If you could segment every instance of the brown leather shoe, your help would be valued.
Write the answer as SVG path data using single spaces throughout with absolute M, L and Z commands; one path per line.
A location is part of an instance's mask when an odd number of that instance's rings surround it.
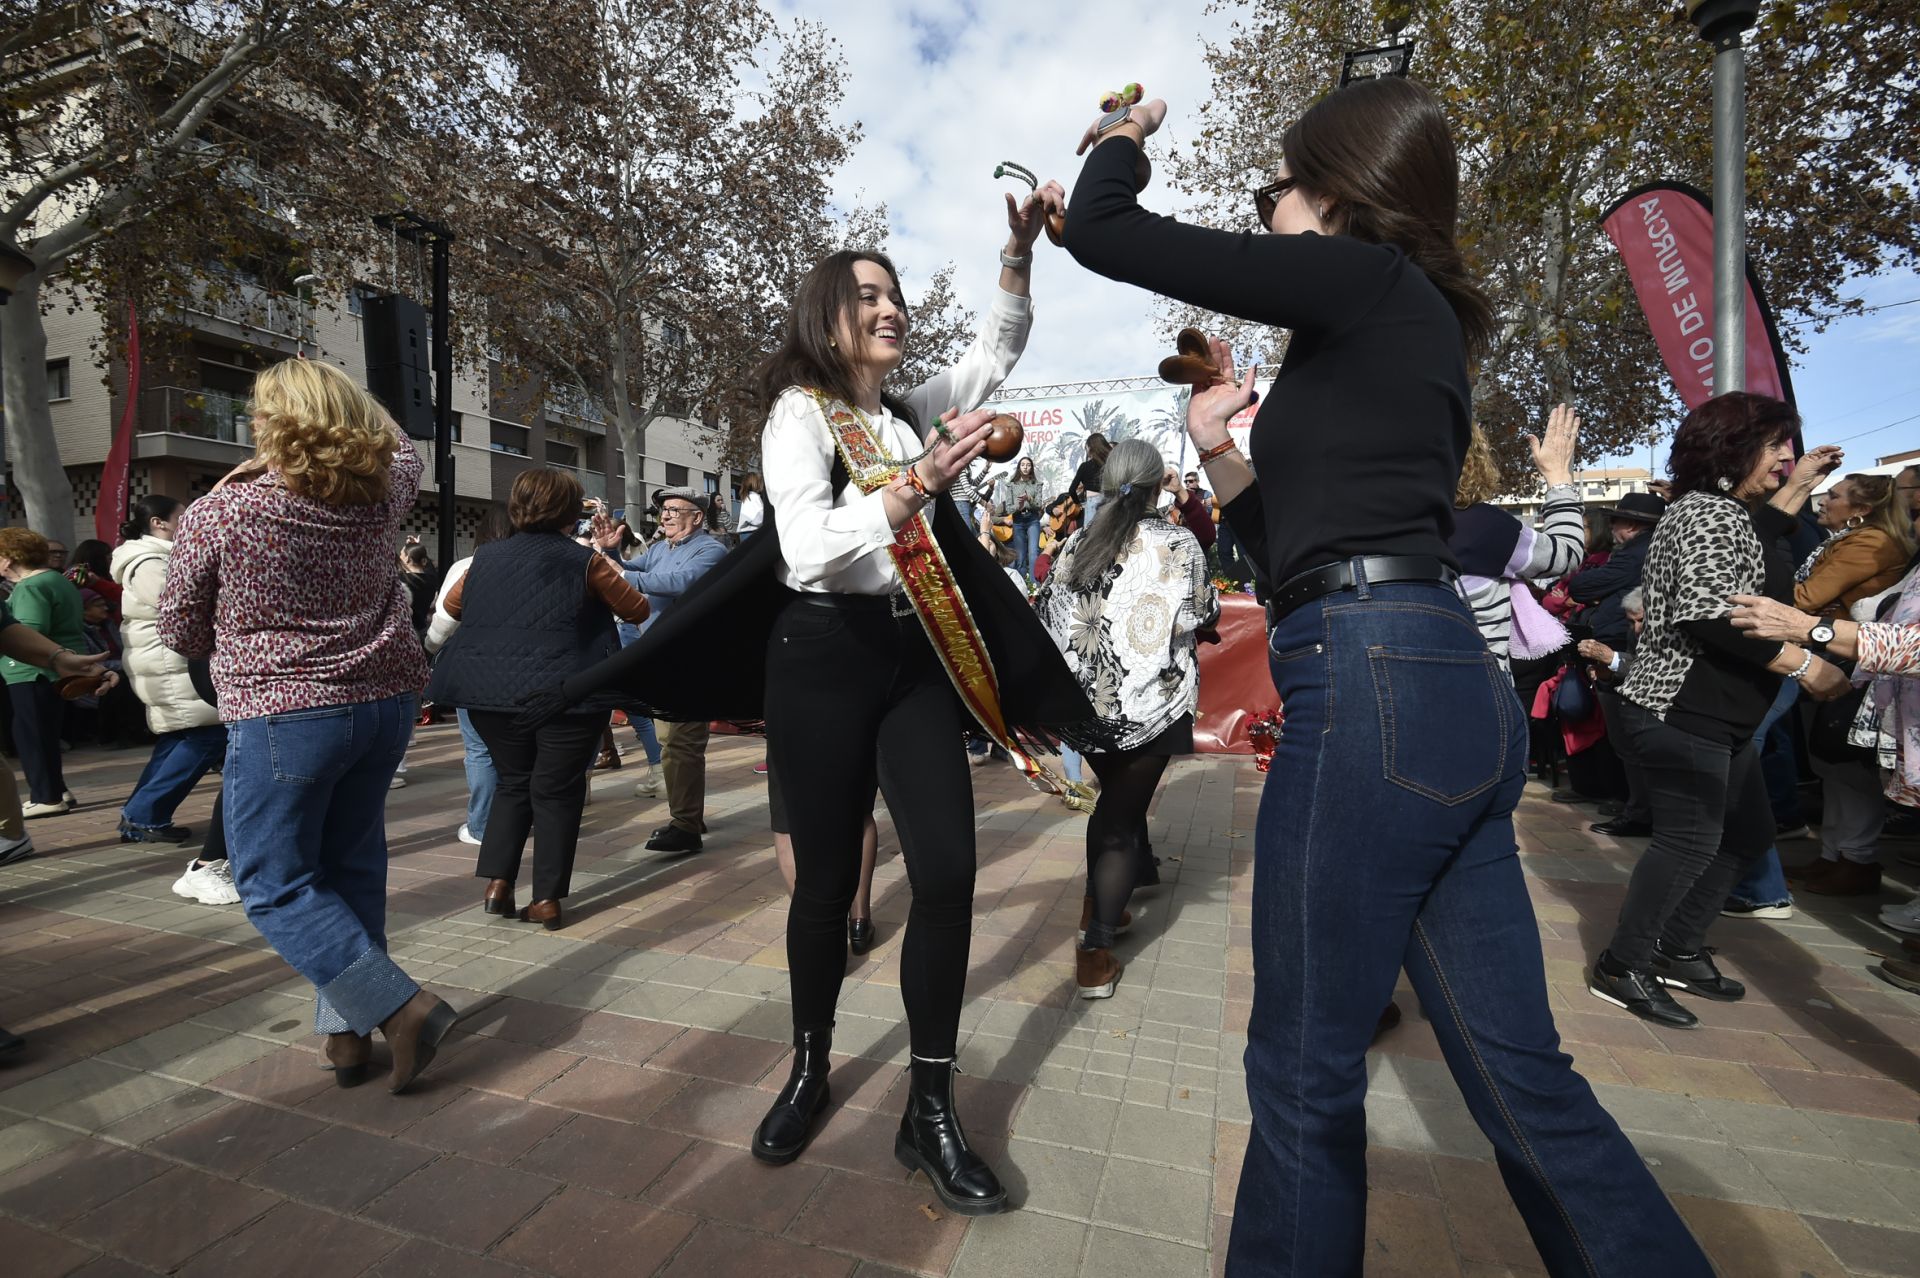
M 1378 1043 L 1382 1037 L 1401 1023 L 1403 1015 L 1396 1003 L 1390 1001 L 1386 1006 L 1377 1023 L 1371 1042 Z
M 1844 860 L 1829 863 L 1833 868 L 1817 878 L 1810 878 L 1802 883 L 1802 889 L 1810 894 L 1839 897 L 1877 895 L 1881 887 L 1882 870 L 1879 864 L 1865 864 Z
M 1920 964 L 1891 958 L 1883 960 L 1877 968 L 1871 969 L 1880 978 L 1895 986 L 1911 993 L 1920 994 Z
M 624 765 L 617 749 L 603 749 L 597 756 L 593 766 L 593 770 L 617 770 Z
M 434 1059 L 439 1043 L 457 1020 L 459 1015 L 455 1008 L 425 990 L 418 990 L 408 1001 L 381 1023 L 380 1028 L 388 1042 L 393 1061 L 389 1092 L 397 1095 L 412 1084 Z
M 328 1034 L 322 1049 L 322 1068 L 329 1070 L 334 1074 L 336 1085 L 343 1088 L 356 1086 L 365 1081 L 370 1071 L 371 1037 L 349 1032 Z
M 489 880 L 483 899 L 483 910 L 485 914 L 501 917 L 512 917 L 516 912 L 514 901 L 514 884 L 511 880 L 497 878 Z
M 1839 862 L 1827 860 L 1823 858 L 1816 858 L 1808 862 L 1783 866 L 1783 875 L 1789 882 L 1806 883 L 1814 882 L 1830 873 Z
M 549 931 L 560 930 L 565 925 L 559 900 L 542 900 L 533 902 L 519 912 L 520 921 L 538 923 Z
M 1083 904 L 1078 928 L 1083 934 L 1093 919 L 1094 900 L 1092 895 L 1083 897 Z M 1116 935 L 1124 934 L 1129 928 L 1133 917 L 1129 911 L 1123 911 L 1122 918 L 1115 930 Z
M 1080 998 L 1095 999 L 1111 997 L 1123 966 L 1113 957 L 1110 949 L 1095 949 L 1077 948 L 1076 953 L 1076 982 Z

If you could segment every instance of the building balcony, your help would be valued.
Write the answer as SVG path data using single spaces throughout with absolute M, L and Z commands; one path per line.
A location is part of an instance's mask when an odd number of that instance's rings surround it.
M 247 397 L 209 389 L 161 386 L 142 389 L 136 421 L 136 433 L 181 435 L 252 447 L 251 420 Z
M 295 296 L 274 292 L 250 281 L 212 275 L 197 282 L 182 309 L 190 317 L 232 326 L 231 336 L 256 344 L 294 347 L 312 338 L 314 315 L 312 302 Z M 196 327 L 213 328 L 207 323 Z M 261 335 L 271 340 L 260 342 Z

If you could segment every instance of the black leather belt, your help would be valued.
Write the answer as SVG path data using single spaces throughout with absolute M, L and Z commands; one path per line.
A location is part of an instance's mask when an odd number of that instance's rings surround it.
M 1312 569 L 1286 580 L 1270 597 L 1268 608 L 1269 627 L 1305 603 L 1325 595 L 1355 588 L 1362 574 L 1369 585 L 1417 582 L 1429 582 L 1452 586 L 1458 578 L 1456 571 L 1439 559 L 1429 556 L 1365 556 Z
M 872 595 L 812 592 L 798 592 L 798 602 L 820 608 L 847 612 L 887 614 L 892 611 L 893 595 Z

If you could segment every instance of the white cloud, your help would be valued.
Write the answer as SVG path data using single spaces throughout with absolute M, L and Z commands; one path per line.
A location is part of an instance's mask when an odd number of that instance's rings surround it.
M 1103 92 L 1133 80 L 1170 104 L 1169 122 L 1150 147 L 1157 153 L 1180 141 L 1210 83 L 1203 61 L 1202 35 L 1224 36 L 1226 19 L 1199 15 L 1199 4 L 1166 6 L 1125 0 L 1096 4 L 1027 0 L 923 0 L 887 6 L 838 0 L 775 0 L 779 15 L 820 21 L 841 42 L 848 60 L 849 91 L 842 118 L 861 121 L 866 137 L 843 172 L 834 198 L 843 206 L 883 201 L 889 206 L 893 254 L 913 289 L 948 259 L 957 264 L 956 285 L 966 305 L 983 313 L 998 272 L 997 253 L 1006 238 L 1004 191 L 1024 195 L 1024 184 L 991 176 L 997 164 L 1011 159 L 1071 190 L 1082 162 L 1072 153 Z M 1038 322 L 1011 384 L 1023 386 L 1087 378 L 1150 375 L 1165 352 L 1155 335 L 1153 296 L 1088 273 L 1044 239 L 1036 247 L 1033 289 Z M 1141 198 L 1151 208 L 1176 212 L 1179 201 L 1158 180 Z

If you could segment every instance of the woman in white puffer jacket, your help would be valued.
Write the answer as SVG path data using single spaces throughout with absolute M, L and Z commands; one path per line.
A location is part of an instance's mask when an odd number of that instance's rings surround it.
M 111 561 L 111 575 L 122 587 L 123 668 L 137 697 L 146 705 L 148 724 L 157 737 L 150 760 L 121 812 L 120 841 L 180 844 L 192 837 L 189 830 L 171 823 L 175 810 L 201 778 L 225 756 L 227 735 L 216 708 L 196 691 L 187 659 L 165 646 L 157 636 L 156 621 L 173 546 L 173 527 L 181 504 L 171 497 L 148 495 L 137 500 Z M 174 885 L 175 894 L 207 904 L 238 904 L 219 834 L 218 802 L 206 848 Z

